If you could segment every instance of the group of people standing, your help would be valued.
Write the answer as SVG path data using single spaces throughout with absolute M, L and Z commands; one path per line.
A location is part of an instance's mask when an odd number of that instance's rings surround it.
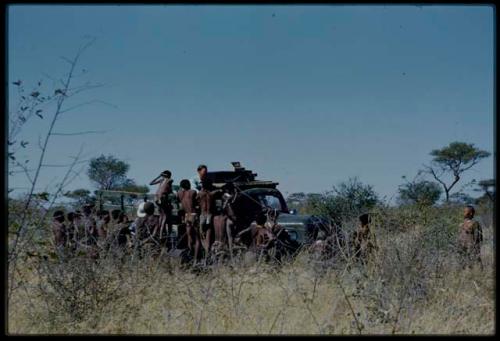
M 185 229 L 185 233 L 178 237 L 187 239 L 187 249 L 195 264 L 227 246 L 231 247 L 232 242 L 247 238 L 246 244 L 256 248 L 268 246 L 276 240 L 276 236 L 285 231 L 275 231 L 280 226 L 263 214 L 255 216 L 255 224 L 233 236 L 231 229 L 232 222 L 224 208 L 227 202 L 235 193 L 231 186 L 217 190 L 207 176 L 207 165 L 200 165 L 197 169 L 198 175 L 193 179 L 184 179 L 180 181 L 178 191 L 174 194 L 172 173 L 167 169 L 149 184 L 159 186 L 155 194 L 155 202 L 142 202 L 137 212 L 137 218 L 132 222 L 122 210 L 96 210 L 94 205 L 86 204 L 79 210 L 70 212 L 65 215 L 63 211 L 54 211 L 52 227 L 56 249 L 60 251 L 69 250 L 73 252 L 83 250 L 93 257 L 98 257 L 103 250 L 121 250 L 135 248 L 141 250 L 149 250 L 158 255 L 162 250 L 177 246 L 167 244 L 168 238 L 172 233 L 172 211 L 175 203 L 179 204 L 180 223 Z M 473 206 L 466 206 L 464 212 L 464 223 L 459 227 L 458 243 L 463 265 L 469 265 L 477 262 L 482 267 L 480 251 L 483 238 L 482 229 L 478 221 L 474 219 L 475 211 Z M 377 247 L 374 235 L 370 229 L 370 215 L 364 214 L 359 217 L 360 223 L 358 228 L 350 238 L 349 245 L 357 259 L 365 260 Z M 316 241 L 312 247 L 323 253 L 335 244 L 331 239 L 338 237 L 335 233 L 325 239 Z M 158 207 L 159 215 L 155 214 L 155 203 Z
M 158 189 L 155 195 L 155 202 L 159 209 L 159 217 L 153 218 L 154 207 L 152 203 L 144 202 L 144 208 L 149 210 L 143 219 L 137 221 L 136 229 L 146 231 L 152 231 L 163 246 L 162 236 L 170 235 L 172 228 L 172 210 L 174 201 L 179 203 L 180 209 L 178 214 L 181 218 L 181 225 L 185 227 L 185 236 L 179 236 L 187 238 L 187 248 L 195 263 L 202 259 L 206 259 L 209 254 L 227 241 L 227 218 L 223 211 L 222 205 L 216 205 L 217 199 L 221 203 L 228 194 L 227 190 L 216 189 L 207 176 L 208 169 L 206 165 L 199 165 L 197 169 L 197 178 L 180 180 L 178 192 L 174 193 L 172 185 L 173 184 L 172 173 L 168 170 L 163 171 L 150 185 L 158 185 Z M 143 225 L 147 221 L 152 223 L 144 229 Z
M 71 211 L 65 215 L 63 211 L 59 210 L 55 211 L 53 215 L 52 231 L 57 252 L 83 252 L 88 254 L 92 257 L 98 257 L 100 251 L 112 249 L 123 248 L 130 244 L 129 231 L 129 220 L 126 214 L 120 210 L 95 210 L 94 204 L 84 204 L 81 210 Z

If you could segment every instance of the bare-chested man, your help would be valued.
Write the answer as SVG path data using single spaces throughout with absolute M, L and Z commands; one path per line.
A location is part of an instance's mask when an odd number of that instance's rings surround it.
M 266 224 L 267 220 L 267 216 L 263 213 L 257 214 L 256 221 L 256 225 L 252 232 L 252 246 L 256 252 L 260 253 L 265 250 L 269 248 L 275 239 L 274 235 L 270 229 L 272 227 L 268 224 Z
M 180 201 L 182 209 L 184 213 L 184 222 L 186 227 L 186 231 L 188 243 L 188 247 L 191 253 L 194 251 L 194 243 L 199 237 L 195 228 L 196 221 L 197 215 L 197 192 L 191 188 L 191 184 L 189 180 L 183 179 L 180 183 L 181 190 L 177 192 L 178 200 Z
M 371 218 L 369 214 L 362 214 L 359 218 L 360 224 L 357 230 L 354 232 L 351 243 L 354 251 L 354 255 L 358 260 L 365 261 L 371 252 L 376 249 L 375 237 L 370 229 Z
M 98 214 L 98 220 L 96 223 L 97 230 L 97 234 L 99 239 L 102 240 L 106 239 L 108 228 L 109 230 L 109 224 L 111 220 L 110 217 L 109 211 L 105 210 L 101 210 Z
M 205 251 L 205 257 L 208 256 L 213 240 L 213 217 L 215 209 L 215 196 L 222 190 L 215 190 L 210 179 L 204 179 L 201 183 L 201 189 L 198 195 L 198 200 L 200 211 L 199 234 L 201 243 Z M 198 255 L 198 251 L 200 248 L 200 244 L 195 242 L 195 261 Z
M 67 228 L 73 232 L 73 238 L 72 243 L 74 243 L 74 248 L 75 250 L 79 248 L 81 243 L 85 243 L 85 238 L 86 234 L 85 231 L 85 227 L 82 218 L 82 214 L 78 209 L 74 212 L 69 212 L 67 215 L 67 219 L 69 223 Z
M 170 200 L 170 196 L 173 192 L 172 187 L 173 179 L 171 179 L 171 172 L 168 170 L 164 170 L 157 178 L 153 180 L 150 184 L 151 185 L 159 184 L 155 197 L 155 201 L 159 208 L 160 214 L 159 222 L 160 226 L 160 230 L 159 233 L 162 240 L 171 233 L 171 226 L 172 204 Z
M 464 210 L 464 221 L 460 226 L 458 239 L 459 249 L 462 259 L 463 267 L 471 267 L 473 263 L 479 263 L 481 270 L 483 267 L 480 255 L 481 246 L 483 239 L 482 228 L 478 221 L 474 220 L 475 210 L 473 206 L 466 206 Z
M 227 241 L 227 234 L 226 229 L 227 221 L 227 217 L 224 212 L 224 202 L 225 198 L 224 195 L 225 193 L 221 191 L 218 191 L 214 193 L 215 206 L 214 211 L 213 223 L 214 227 L 214 241 L 220 243 L 222 247 Z
M 85 235 L 84 236 L 83 244 L 86 245 L 89 250 L 89 255 L 93 258 L 98 258 L 98 253 L 96 248 L 98 236 L 96 222 L 92 214 L 93 208 L 94 206 L 91 204 L 85 204 L 82 209 L 83 213 L 82 220 Z
M 205 179 L 208 172 L 208 169 L 206 165 L 202 164 L 197 167 L 197 176 L 191 180 L 191 188 L 198 192 L 199 191 L 200 191 L 202 186 L 201 182 Z
M 358 260 L 365 262 L 367 258 L 371 253 L 372 251 L 376 249 L 375 238 L 370 228 L 371 216 L 366 213 L 359 216 L 359 220 L 360 224 L 357 230 L 353 233 L 351 241 L 351 246 L 353 250 L 354 257 Z

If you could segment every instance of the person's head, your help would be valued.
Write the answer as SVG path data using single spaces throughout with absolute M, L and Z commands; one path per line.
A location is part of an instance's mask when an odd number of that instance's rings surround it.
M 475 210 L 473 206 L 469 205 L 467 205 L 464 209 L 464 218 L 468 218 L 471 219 L 473 218 L 475 214 Z
M 122 211 L 121 212 L 120 210 L 119 215 L 117 220 L 120 222 L 127 222 L 128 220 L 128 218 L 126 214 Z
M 85 204 L 82 209 L 83 213 L 86 215 L 90 215 L 92 212 L 93 205 L 89 204 Z
M 67 219 L 68 221 L 73 222 L 76 214 L 75 212 L 70 212 L 68 213 L 67 214 Z
M 108 210 L 101 210 L 97 213 L 97 217 L 105 221 L 109 221 L 110 219 L 110 215 Z
M 185 179 L 182 179 L 180 183 L 180 187 L 185 190 L 187 190 L 191 189 L 191 184 L 189 180 Z
M 172 174 L 171 173 L 169 170 L 166 170 L 162 172 L 161 175 L 162 177 L 170 179 Z
M 111 213 L 112 219 L 116 221 L 119 220 L 120 214 L 122 211 L 118 209 L 113 209 Z
M 58 210 L 54 212 L 53 217 L 54 220 L 61 223 L 64 222 L 65 219 L 64 212 L 60 210 Z
M 363 214 L 359 216 L 359 218 L 361 225 L 365 226 L 369 224 L 371 222 L 370 215 L 368 214 Z
M 197 171 L 200 178 L 201 179 L 203 179 L 205 177 L 208 170 L 207 171 L 207 166 L 203 164 L 202 164 L 198 166 Z

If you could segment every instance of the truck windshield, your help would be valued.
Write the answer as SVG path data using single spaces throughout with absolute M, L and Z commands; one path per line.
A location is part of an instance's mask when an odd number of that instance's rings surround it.
M 259 200 L 261 203 L 264 206 L 279 210 L 280 212 L 282 209 L 282 207 L 280 201 L 277 197 L 270 195 L 259 195 Z

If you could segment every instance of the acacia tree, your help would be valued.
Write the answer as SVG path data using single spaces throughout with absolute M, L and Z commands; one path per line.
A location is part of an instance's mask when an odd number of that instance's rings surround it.
M 490 153 L 475 147 L 474 144 L 470 144 L 462 142 L 452 142 L 447 146 L 440 149 L 433 150 L 430 154 L 433 158 L 430 165 L 424 165 L 425 172 L 431 175 L 443 188 L 445 195 L 445 201 L 449 202 L 450 196 L 450 192 L 455 185 L 459 182 L 463 173 L 476 165 L 481 160 L 491 155 Z M 446 182 L 446 177 L 451 177 L 451 181 Z
M 130 166 L 129 164 L 111 155 L 106 156 L 102 155 L 101 156 L 91 159 L 87 173 L 90 179 L 96 186 L 98 190 L 94 193 L 102 199 L 102 192 L 99 193 L 100 190 L 110 190 L 130 192 L 135 192 L 141 194 L 145 194 L 149 192 L 149 186 L 139 185 L 132 179 L 126 177 Z M 111 204 L 120 204 L 120 197 L 111 195 L 113 196 L 107 198 Z M 126 197 L 130 200 L 137 198 L 137 195 L 132 194 Z
M 496 189 L 495 179 L 485 179 L 487 180 L 482 180 L 478 182 L 478 186 L 479 188 L 475 190 L 484 192 L 483 196 L 485 196 L 490 199 L 493 203 L 495 199 Z

